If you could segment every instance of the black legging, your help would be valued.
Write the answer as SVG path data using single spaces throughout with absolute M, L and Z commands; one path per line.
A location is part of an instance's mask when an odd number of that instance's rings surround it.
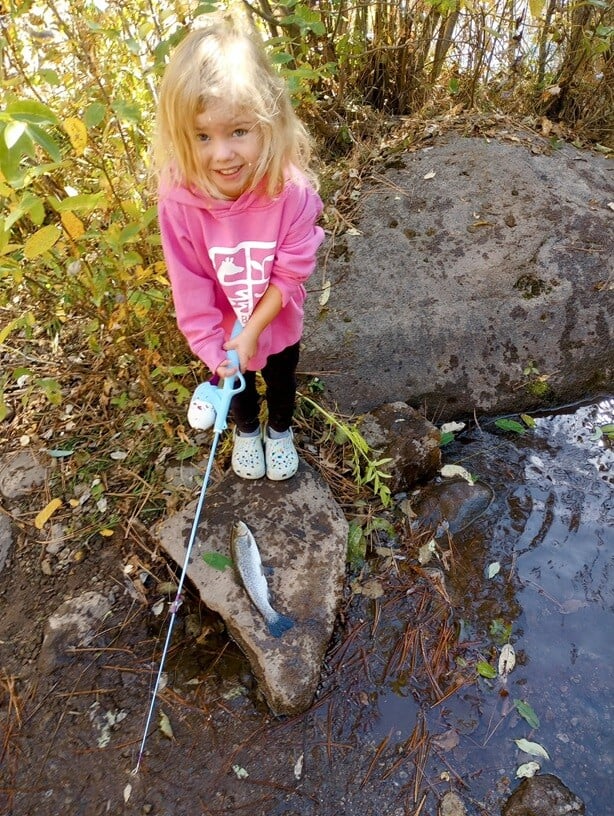
M 299 358 L 299 342 L 269 357 L 261 372 L 266 385 L 266 397 L 268 409 L 268 425 L 275 431 L 283 432 L 290 427 L 295 404 L 296 382 L 296 370 Z M 233 398 L 231 404 L 232 416 L 239 431 L 246 433 L 253 432 L 259 428 L 259 396 L 257 392 L 255 371 L 246 371 L 244 375 L 245 379 L 245 389 Z

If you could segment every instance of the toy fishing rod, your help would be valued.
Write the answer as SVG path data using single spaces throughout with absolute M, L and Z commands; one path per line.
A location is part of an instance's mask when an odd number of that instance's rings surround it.
M 227 417 L 232 398 L 245 389 L 245 380 L 239 369 L 239 358 L 235 350 L 227 351 L 228 358 L 237 369 L 237 374 L 224 378 L 220 386 L 207 382 L 198 386 L 193 399 L 197 398 L 205 410 L 206 422 L 214 417 L 213 427 L 214 433 L 211 448 L 190 534 L 186 548 L 186 553 L 174 601 L 170 607 L 170 621 L 153 691 L 135 768 L 131 774 L 136 775 L 139 771 L 149 730 L 155 709 L 155 705 L 177 613 L 183 601 L 182 591 L 205 500 L 206 492 L 218 442 L 222 433 L 227 427 Z M 233 338 L 237 336 L 241 330 L 241 324 L 237 321 L 232 333 Z M 210 423 L 200 425 L 199 427 L 210 427 Z

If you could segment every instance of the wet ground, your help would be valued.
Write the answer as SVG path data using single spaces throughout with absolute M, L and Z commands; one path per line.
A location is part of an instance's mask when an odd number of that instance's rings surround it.
M 399 507 L 393 558 L 382 548 L 358 575 L 348 576 L 348 590 L 312 709 L 295 718 L 273 719 L 259 696 L 245 659 L 225 635 L 223 628 L 192 596 L 183 606 L 168 665 L 168 683 L 158 704 L 172 730 L 151 732 L 140 773 L 132 777 L 165 617 L 153 614 L 155 580 L 138 581 L 149 569 L 160 580 L 174 577 L 170 565 L 153 558 L 148 531 L 133 527 L 129 539 L 92 537 L 87 543 L 86 557 L 49 576 L 41 571 L 43 548 L 23 523 L 8 569 L 0 575 L 0 693 L 2 725 L 0 812 L 16 816 L 96 816 L 100 814 L 326 816 L 336 814 L 435 816 L 441 795 L 456 790 L 471 816 L 493 816 L 516 785 L 516 768 L 534 759 L 586 801 L 588 816 L 605 816 L 614 793 L 611 733 L 613 588 L 611 583 L 614 453 L 608 441 L 593 439 L 596 426 L 614 421 L 611 401 L 536 420 L 536 427 L 521 436 L 502 432 L 490 422 L 463 434 L 446 452 L 446 460 L 461 464 L 491 490 L 493 500 L 486 510 L 462 531 L 440 540 L 439 556 L 420 566 L 416 544 L 425 540 L 410 532 L 407 517 Z M 69 655 L 53 672 L 42 674 L 38 659 L 44 621 L 62 601 L 93 588 L 111 599 L 112 610 L 92 644 Z M 506 679 L 497 674 L 501 647 L 509 641 L 518 661 Z M 549 759 L 521 752 L 515 741 L 523 738 L 543 746 Z

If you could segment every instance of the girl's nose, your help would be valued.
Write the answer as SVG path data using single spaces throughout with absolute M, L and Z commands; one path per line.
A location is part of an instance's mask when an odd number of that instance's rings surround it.
M 231 142 L 226 139 L 218 139 L 214 144 L 214 156 L 217 161 L 222 161 L 233 157 L 234 151 Z

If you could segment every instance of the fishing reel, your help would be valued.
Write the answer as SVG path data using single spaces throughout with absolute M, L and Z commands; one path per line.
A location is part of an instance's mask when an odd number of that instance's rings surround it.
M 233 376 L 202 383 L 197 386 L 191 398 L 187 414 L 188 423 L 193 428 L 199 430 L 207 430 L 213 426 L 215 432 L 220 432 L 226 429 L 227 425 L 226 421 L 232 398 L 245 389 L 245 379 L 239 369 L 239 359 L 236 351 L 232 350 L 228 352 L 228 358 L 237 369 L 237 373 Z

